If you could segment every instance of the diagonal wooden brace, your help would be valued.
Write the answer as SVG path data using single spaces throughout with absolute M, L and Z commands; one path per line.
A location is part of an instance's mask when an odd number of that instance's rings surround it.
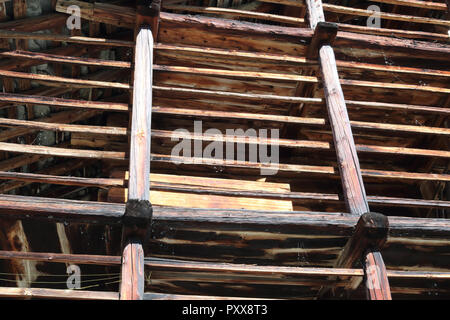
M 387 216 L 379 213 L 369 212 L 362 215 L 359 219 L 357 223 L 352 236 L 348 241 L 337 260 L 334 266 L 336 268 L 350 268 L 361 262 L 366 273 L 374 276 L 371 278 L 367 278 L 366 285 L 370 297 L 380 297 L 379 293 L 373 295 L 372 291 L 379 291 L 384 288 L 386 292 L 380 296 L 390 297 L 389 285 L 386 274 L 384 263 L 379 252 L 383 247 L 387 239 L 389 228 L 389 224 Z M 339 289 L 332 294 L 336 298 L 341 298 L 345 296 L 346 292 Z M 319 295 L 323 297 L 330 291 L 330 287 L 323 287 Z M 354 289 L 361 283 L 359 278 L 346 289 Z M 383 284 L 383 286 L 370 286 L 370 281 L 374 282 L 374 278 L 380 279 L 377 283 Z M 373 275 L 375 269 L 377 275 Z M 376 260 L 372 259 L 376 256 Z

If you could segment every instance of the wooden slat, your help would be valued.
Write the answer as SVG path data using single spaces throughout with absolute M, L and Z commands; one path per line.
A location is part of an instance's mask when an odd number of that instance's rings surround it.
M 20 50 L 16 50 L 12 51 L 1 52 L 0 56 L 9 58 L 18 59 L 30 59 L 40 61 L 81 65 L 105 67 L 125 68 L 127 69 L 131 67 L 131 62 L 121 61 L 107 60 L 79 57 L 71 57 L 59 55 L 42 53 L 43 52 L 33 52 Z
M 123 135 L 127 135 L 127 128 L 111 127 L 102 126 L 80 125 L 68 124 L 56 123 L 52 123 L 37 121 L 20 120 L 16 119 L 4 118 L 0 118 L 0 127 L 19 126 L 25 128 L 31 128 L 45 130 L 50 130 L 68 132 L 87 132 L 93 134 Z
M 325 98 L 337 156 L 337 160 L 341 176 L 341 180 L 347 207 L 350 213 L 360 215 L 370 211 L 367 201 L 358 158 L 348 115 L 338 73 L 333 48 L 328 45 L 322 45 L 319 49 L 319 61 L 321 68 L 325 94 Z M 311 28 L 316 28 L 317 24 L 325 20 L 321 1 L 306 0 L 306 3 L 308 8 L 309 20 Z
M 152 100 L 153 58 L 153 49 L 154 39 L 150 28 L 137 26 L 138 33 L 136 37 L 134 78 L 130 152 L 128 197 L 127 208 L 133 206 L 133 210 L 138 211 L 134 207 L 136 203 L 144 203 L 150 207 L 150 163 Z M 144 261 L 143 238 L 130 238 L 130 226 L 124 225 L 122 231 L 122 242 L 124 246 L 122 258 L 120 300 L 142 300 L 144 296 Z M 144 234 L 148 230 L 141 230 Z
M 381 19 L 400 21 L 419 23 L 428 24 L 440 25 L 445 26 L 450 26 L 450 21 L 439 19 L 407 15 L 396 14 L 392 13 L 378 12 Z M 351 15 L 364 16 L 368 17 L 373 15 L 373 11 L 343 6 L 324 3 L 323 8 L 325 11 L 344 14 Z
M 204 7 L 181 5 L 166 5 L 165 6 L 163 2 L 163 8 L 176 11 L 182 11 L 199 13 L 208 14 L 214 14 L 235 17 L 249 18 L 254 19 L 270 21 L 278 22 L 288 24 L 301 25 L 305 22 L 303 18 L 298 18 L 267 13 L 251 11 L 234 9 L 230 8 L 210 7 Z
M 65 157 L 83 158 L 100 159 L 108 159 L 123 160 L 125 159 L 125 152 L 104 151 L 73 149 L 61 148 L 44 146 L 32 145 L 19 144 L 0 142 L 0 150 L 4 151 L 21 153 L 47 155 Z
M 60 107 L 78 108 L 95 109 L 105 110 L 112 111 L 121 111 L 125 112 L 129 111 L 128 105 L 123 103 L 94 101 L 80 100 L 66 99 L 53 97 L 33 95 L 14 94 L 6 93 L 0 93 L 0 102 L 6 102 L 20 104 L 38 104 L 55 106 Z
M 4 30 L 0 30 L 0 38 L 7 39 L 29 39 L 44 40 L 60 42 L 78 43 L 79 44 L 91 45 L 111 47 L 134 47 L 134 42 L 128 41 L 99 38 L 76 36 L 68 36 L 62 35 L 41 33 L 25 32 Z
M 0 76 L 10 78 L 26 79 L 31 80 L 37 81 L 57 83 L 58 85 L 73 88 L 89 88 L 93 87 L 104 88 L 130 89 L 130 85 L 124 83 L 101 81 L 81 79 L 69 78 L 39 74 L 34 74 L 12 71 L 0 70 Z
M 114 292 L 89 291 L 83 290 L 70 290 L 54 289 L 32 288 L 22 288 L 0 287 L 0 297 L 7 298 L 21 298 L 52 299 L 59 299 L 82 300 L 118 300 L 118 293 Z
M 391 293 L 386 269 L 381 253 L 376 251 L 372 251 L 366 254 L 364 262 L 364 266 L 366 281 L 366 286 L 369 300 L 392 300 Z
M 390 4 L 405 6 L 409 7 L 422 8 L 433 10 L 447 11 L 447 7 L 445 3 L 435 2 L 430 1 L 412 0 L 371 0 L 374 2 Z

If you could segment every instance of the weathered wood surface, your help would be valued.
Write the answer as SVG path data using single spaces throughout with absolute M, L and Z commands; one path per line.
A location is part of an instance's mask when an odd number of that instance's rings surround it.
M 142 300 L 144 297 L 144 252 L 141 242 L 135 243 L 131 241 L 125 245 L 122 257 L 120 297 L 121 300 Z
M 129 199 L 149 200 L 150 181 L 149 177 L 150 173 L 151 119 L 152 105 L 153 45 L 153 37 L 150 29 L 141 29 L 138 34 L 135 56 L 135 64 L 133 100 L 131 136 L 129 193 Z
M 371 251 L 365 255 L 364 264 L 366 286 L 369 300 L 392 300 L 392 298 L 386 269 L 381 253 L 377 251 Z
M 22 288 L 4 287 L 0 287 L 0 296 L 4 298 L 14 298 L 33 299 L 31 298 L 40 299 L 58 299 L 81 300 L 118 300 L 118 293 L 114 292 L 109 292 L 77 290 L 48 289 L 40 288 Z

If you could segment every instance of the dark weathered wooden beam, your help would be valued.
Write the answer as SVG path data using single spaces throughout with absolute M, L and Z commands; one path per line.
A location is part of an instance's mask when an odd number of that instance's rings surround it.
M 306 57 L 309 59 L 317 59 L 319 50 L 322 45 L 326 44 L 331 45 L 336 37 L 338 29 L 337 24 L 328 22 L 320 21 L 317 25 L 314 32 L 310 45 L 309 45 Z
M 161 0 L 137 0 L 136 21 L 136 28 L 139 28 L 143 26 L 147 26 L 151 29 L 154 41 L 158 41 L 158 37 L 160 18 Z

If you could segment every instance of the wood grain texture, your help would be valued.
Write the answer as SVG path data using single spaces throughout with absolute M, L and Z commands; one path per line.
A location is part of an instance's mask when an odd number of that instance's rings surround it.
M 120 300 L 142 300 L 144 296 L 144 252 L 141 243 L 135 243 L 131 241 L 124 247 L 122 258 L 120 296 Z
M 366 286 L 369 300 L 392 300 L 392 298 L 386 269 L 381 253 L 377 251 L 367 253 L 365 257 L 364 264 Z

